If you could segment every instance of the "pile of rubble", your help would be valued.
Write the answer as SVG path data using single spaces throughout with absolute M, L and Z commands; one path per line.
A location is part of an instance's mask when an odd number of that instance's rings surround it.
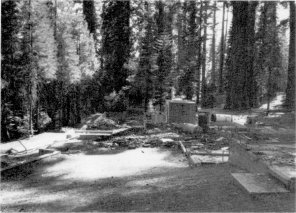
M 82 128 L 84 129 L 91 130 L 95 129 L 104 130 L 108 130 L 121 128 L 121 126 L 117 124 L 116 123 L 114 120 L 107 118 L 105 113 L 101 114 L 102 113 L 97 113 L 87 118 Z
M 115 143 L 115 146 L 123 147 L 127 147 L 129 149 L 134 149 L 140 147 L 147 147 L 145 148 L 152 147 L 165 147 L 170 148 L 179 146 L 178 145 L 178 140 L 177 140 L 174 138 L 165 138 L 160 136 L 154 135 L 156 136 L 145 136 L 131 135 L 129 136 L 116 138 L 112 139 L 113 147 Z

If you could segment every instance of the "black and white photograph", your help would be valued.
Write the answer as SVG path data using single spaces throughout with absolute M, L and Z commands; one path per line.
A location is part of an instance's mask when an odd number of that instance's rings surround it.
M 295 65 L 295 1 L 217 0 L 1 0 L 1 79 L 0 212 L 296 212 Z

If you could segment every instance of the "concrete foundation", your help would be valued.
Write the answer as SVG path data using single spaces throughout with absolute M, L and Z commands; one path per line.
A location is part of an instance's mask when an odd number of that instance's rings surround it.
M 247 193 L 255 195 L 262 194 L 284 193 L 289 193 L 289 191 L 279 184 L 277 181 L 270 177 L 265 174 L 257 173 L 256 174 L 250 173 L 234 173 L 230 174 L 232 175 L 235 181 L 238 185 L 242 187 L 242 189 L 246 191 Z

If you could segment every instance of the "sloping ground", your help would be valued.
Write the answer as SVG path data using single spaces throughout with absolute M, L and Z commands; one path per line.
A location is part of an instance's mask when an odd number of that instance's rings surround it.
M 131 150 L 116 154 L 104 155 L 71 155 L 60 158 L 52 158 L 38 164 L 34 164 L 16 172 L 7 173 L 2 177 L 1 190 L 1 206 L 3 212 L 18 211 L 56 212 L 67 211 L 173 211 L 216 211 L 220 212 L 239 211 L 295 211 L 294 194 L 260 196 L 254 199 L 235 185 L 230 173 L 242 171 L 228 165 L 198 167 L 194 169 L 188 168 L 187 163 L 183 156 L 178 153 L 154 148 Z

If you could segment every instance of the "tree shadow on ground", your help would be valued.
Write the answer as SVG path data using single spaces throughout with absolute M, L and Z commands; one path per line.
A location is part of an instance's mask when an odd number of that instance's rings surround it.
M 209 166 L 195 169 L 183 168 L 162 168 L 154 169 L 145 174 L 122 177 L 106 178 L 94 181 L 79 181 L 77 182 L 69 181 L 58 184 L 51 184 L 40 181 L 34 188 L 38 187 L 38 192 L 46 193 L 51 195 L 51 199 L 40 201 L 36 198 L 27 203 L 20 203 L 5 205 L 3 209 L 8 209 L 28 211 L 40 211 L 40 209 L 48 211 L 113 211 L 192 211 L 252 211 L 256 212 L 269 211 L 291 211 L 295 210 L 294 200 L 295 196 L 291 194 L 281 195 L 266 195 L 253 198 L 236 186 L 229 177 L 229 170 L 236 170 L 235 168 L 231 168 L 227 165 L 217 167 Z M 67 194 L 61 197 L 58 194 Z M 45 195 L 40 194 L 41 197 Z
M 40 167 L 49 167 L 53 165 L 63 161 L 65 159 L 61 156 L 52 156 L 47 159 L 43 159 L 38 161 L 31 162 L 23 165 L 17 166 L 8 170 L 1 172 L 1 182 L 19 181 L 25 179 L 29 176 L 35 174 L 37 170 L 39 170 Z
M 57 160 L 52 162 L 42 162 L 35 164 L 35 168 L 32 168 L 30 178 L 20 175 L 18 180 L 20 185 L 16 192 L 21 193 L 29 191 L 26 198 L 14 196 L 12 200 L 6 199 L 2 204 L 2 210 L 9 211 L 80 211 L 174 211 L 256 211 L 260 212 L 265 211 L 295 211 L 294 194 L 263 196 L 253 198 L 235 185 L 231 177 L 230 173 L 240 171 L 239 169 L 228 164 L 202 167 L 192 169 L 186 166 L 181 167 L 157 166 L 130 175 L 122 176 L 114 176 L 85 180 L 74 179 L 54 173 L 48 171 L 47 169 L 62 161 Z M 6 191 L 10 192 L 9 188 L 2 190 L 4 196 Z M 160 153 L 166 150 L 159 150 Z

